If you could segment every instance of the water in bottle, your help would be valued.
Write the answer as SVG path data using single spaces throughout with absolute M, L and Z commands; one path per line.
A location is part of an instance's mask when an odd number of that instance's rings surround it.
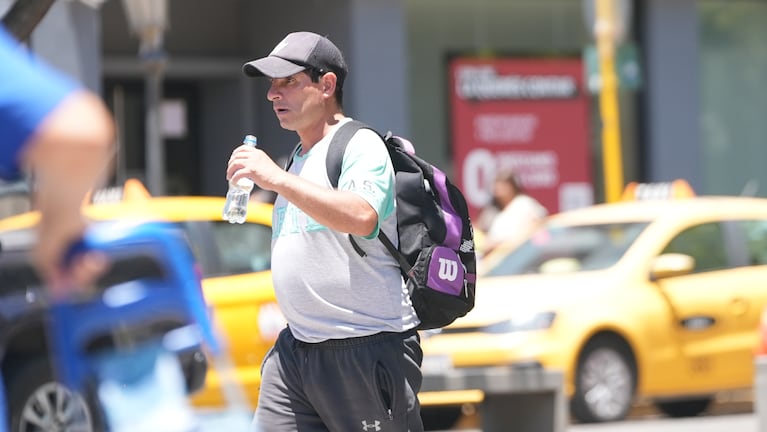
M 231 223 L 236 223 L 241 224 L 245 222 L 247 213 L 247 208 L 251 192 L 254 185 L 251 179 L 243 178 L 235 183 L 230 182 L 223 213 L 223 219 Z M 243 141 L 244 144 L 256 147 L 257 143 L 256 137 L 252 135 L 246 135 Z

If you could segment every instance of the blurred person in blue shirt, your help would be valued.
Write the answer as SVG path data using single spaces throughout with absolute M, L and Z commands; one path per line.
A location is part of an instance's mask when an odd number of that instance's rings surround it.
M 65 293 L 66 289 L 83 286 L 104 271 L 105 265 L 102 258 L 95 254 L 85 254 L 77 257 L 65 268 L 63 261 L 69 247 L 81 237 L 88 223 L 80 211 L 86 195 L 106 172 L 114 139 L 114 127 L 112 117 L 99 97 L 45 64 L 22 46 L 0 25 L 0 178 L 9 181 L 19 180 L 25 170 L 34 173 L 33 204 L 42 213 L 37 228 L 37 241 L 33 254 L 37 268 L 53 295 Z M 5 403 L 3 387 L 0 379 L 0 419 L 4 418 Z M 5 431 L 8 423 L 0 421 L 0 431 Z
M 114 127 L 111 115 L 99 97 L 64 75 L 48 66 L 24 47 L 0 25 L 0 178 L 11 181 L 19 179 L 25 170 L 34 174 L 33 206 L 42 213 L 38 228 L 38 240 L 33 254 L 38 270 L 54 294 L 63 292 L 66 287 L 77 287 L 92 279 L 100 270 L 99 258 L 93 255 L 80 256 L 66 269 L 61 264 L 68 247 L 82 236 L 87 223 L 81 212 L 81 206 L 86 195 L 106 173 L 114 139 Z

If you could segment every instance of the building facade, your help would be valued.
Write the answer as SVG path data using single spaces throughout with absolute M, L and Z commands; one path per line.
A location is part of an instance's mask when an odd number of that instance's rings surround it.
M 223 194 L 227 188 L 223 173 L 229 154 L 247 132 L 259 136 L 259 144 L 276 159 L 284 158 L 297 142 L 295 134 L 281 130 L 265 97 L 268 81 L 243 77 L 240 66 L 246 61 L 266 54 L 288 31 L 309 30 L 328 35 L 346 53 L 351 72 L 344 95 L 347 114 L 412 139 L 419 153 L 453 175 L 462 176 L 454 158 L 456 125 L 452 113 L 450 62 L 457 57 L 488 59 L 581 59 L 585 48 L 595 42 L 582 1 L 565 0 L 172 0 L 165 42 L 167 61 L 164 77 L 163 141 L 166 157 L 166 194 Z M 633 2 L 625 42 L 637 47 L 636 64 L 641 77 L 639 86 L 618 91 L 624 181 L 660 182 L 684 177 L 699 194 L 753 194 L 767 196 L 767 174 L 760 166 L 767 158 L 767 88 L 760 83 L 767 74 L 767 2 L 763 0 L 646 0 Z M 120 149 L 116 180 L 145 175 L 143 66 L 137 55 L 138 41 L 130 32 L 121 1 L 109 0 L 95 10 L 76 1 L 58 1 L 33 37 L 32 47 L 53 63 L 70 72 L 104 95 L 120 124 Z M 598 95 L 588 94 L 587 153 L 594 203 L 605 200 Z M 563 158 L 558 164 L 582 163 Z

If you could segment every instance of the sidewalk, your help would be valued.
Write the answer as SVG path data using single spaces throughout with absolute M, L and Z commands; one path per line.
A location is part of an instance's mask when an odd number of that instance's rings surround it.
M 704 425 L 701 431 L 722 432 L 767 432 L 767 431 L 757 431 L 757 420 L 753 410 L 753 402 L 750 393 L 743 392 L 719 397 L 715 403 L 710 407 L 706 416 L 687 419 L 667 419 L 649 403 L 640 403 L 634 407 L 626 421 L 613 423 L 584 425 L 571 421 L 567 432 L 584 432 L 588 431 L 611 432 L 619 430 L 623 432 L 644 431 L 650 431 L 648 424 L 654 424 L 657 428 L 660 421 L 663 425 L 678 423 L 684 429 L 685 420 L 701 423 L 711 422 L 712 426 Z M 468 415 L 464 415 L 453 428 L 448 431 L 432 431 L 435 432 L 481 432 L 481 422 L 480 413 L 469 408 Z M 738 426 L 731 427 L 727 424 L 734 415 Z M 667 429 L 660 428 L 654 431 L 667 432 Z M 725 425 L 719 426 L 723 423 L 722 418 L 727 418 Z M 692 428 L 690 432 L 697 432 Z

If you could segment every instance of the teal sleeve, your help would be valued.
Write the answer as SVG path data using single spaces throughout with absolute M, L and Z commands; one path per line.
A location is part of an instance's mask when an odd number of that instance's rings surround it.
M 342 165 L 341 174 L 339 180 L 339 190 L 347 190 L 358 194 L 370 204 L 378 214 L 378 222 L 375 229 L 368 235 L 363 238 L 370 239 L 377 237 L 382 221 L 393 215 L 395 186 L 394 173 L 388 152 L 382 139 L 373 131 L 366 129 L 360 129 L 352 138 L 347 146 Z

